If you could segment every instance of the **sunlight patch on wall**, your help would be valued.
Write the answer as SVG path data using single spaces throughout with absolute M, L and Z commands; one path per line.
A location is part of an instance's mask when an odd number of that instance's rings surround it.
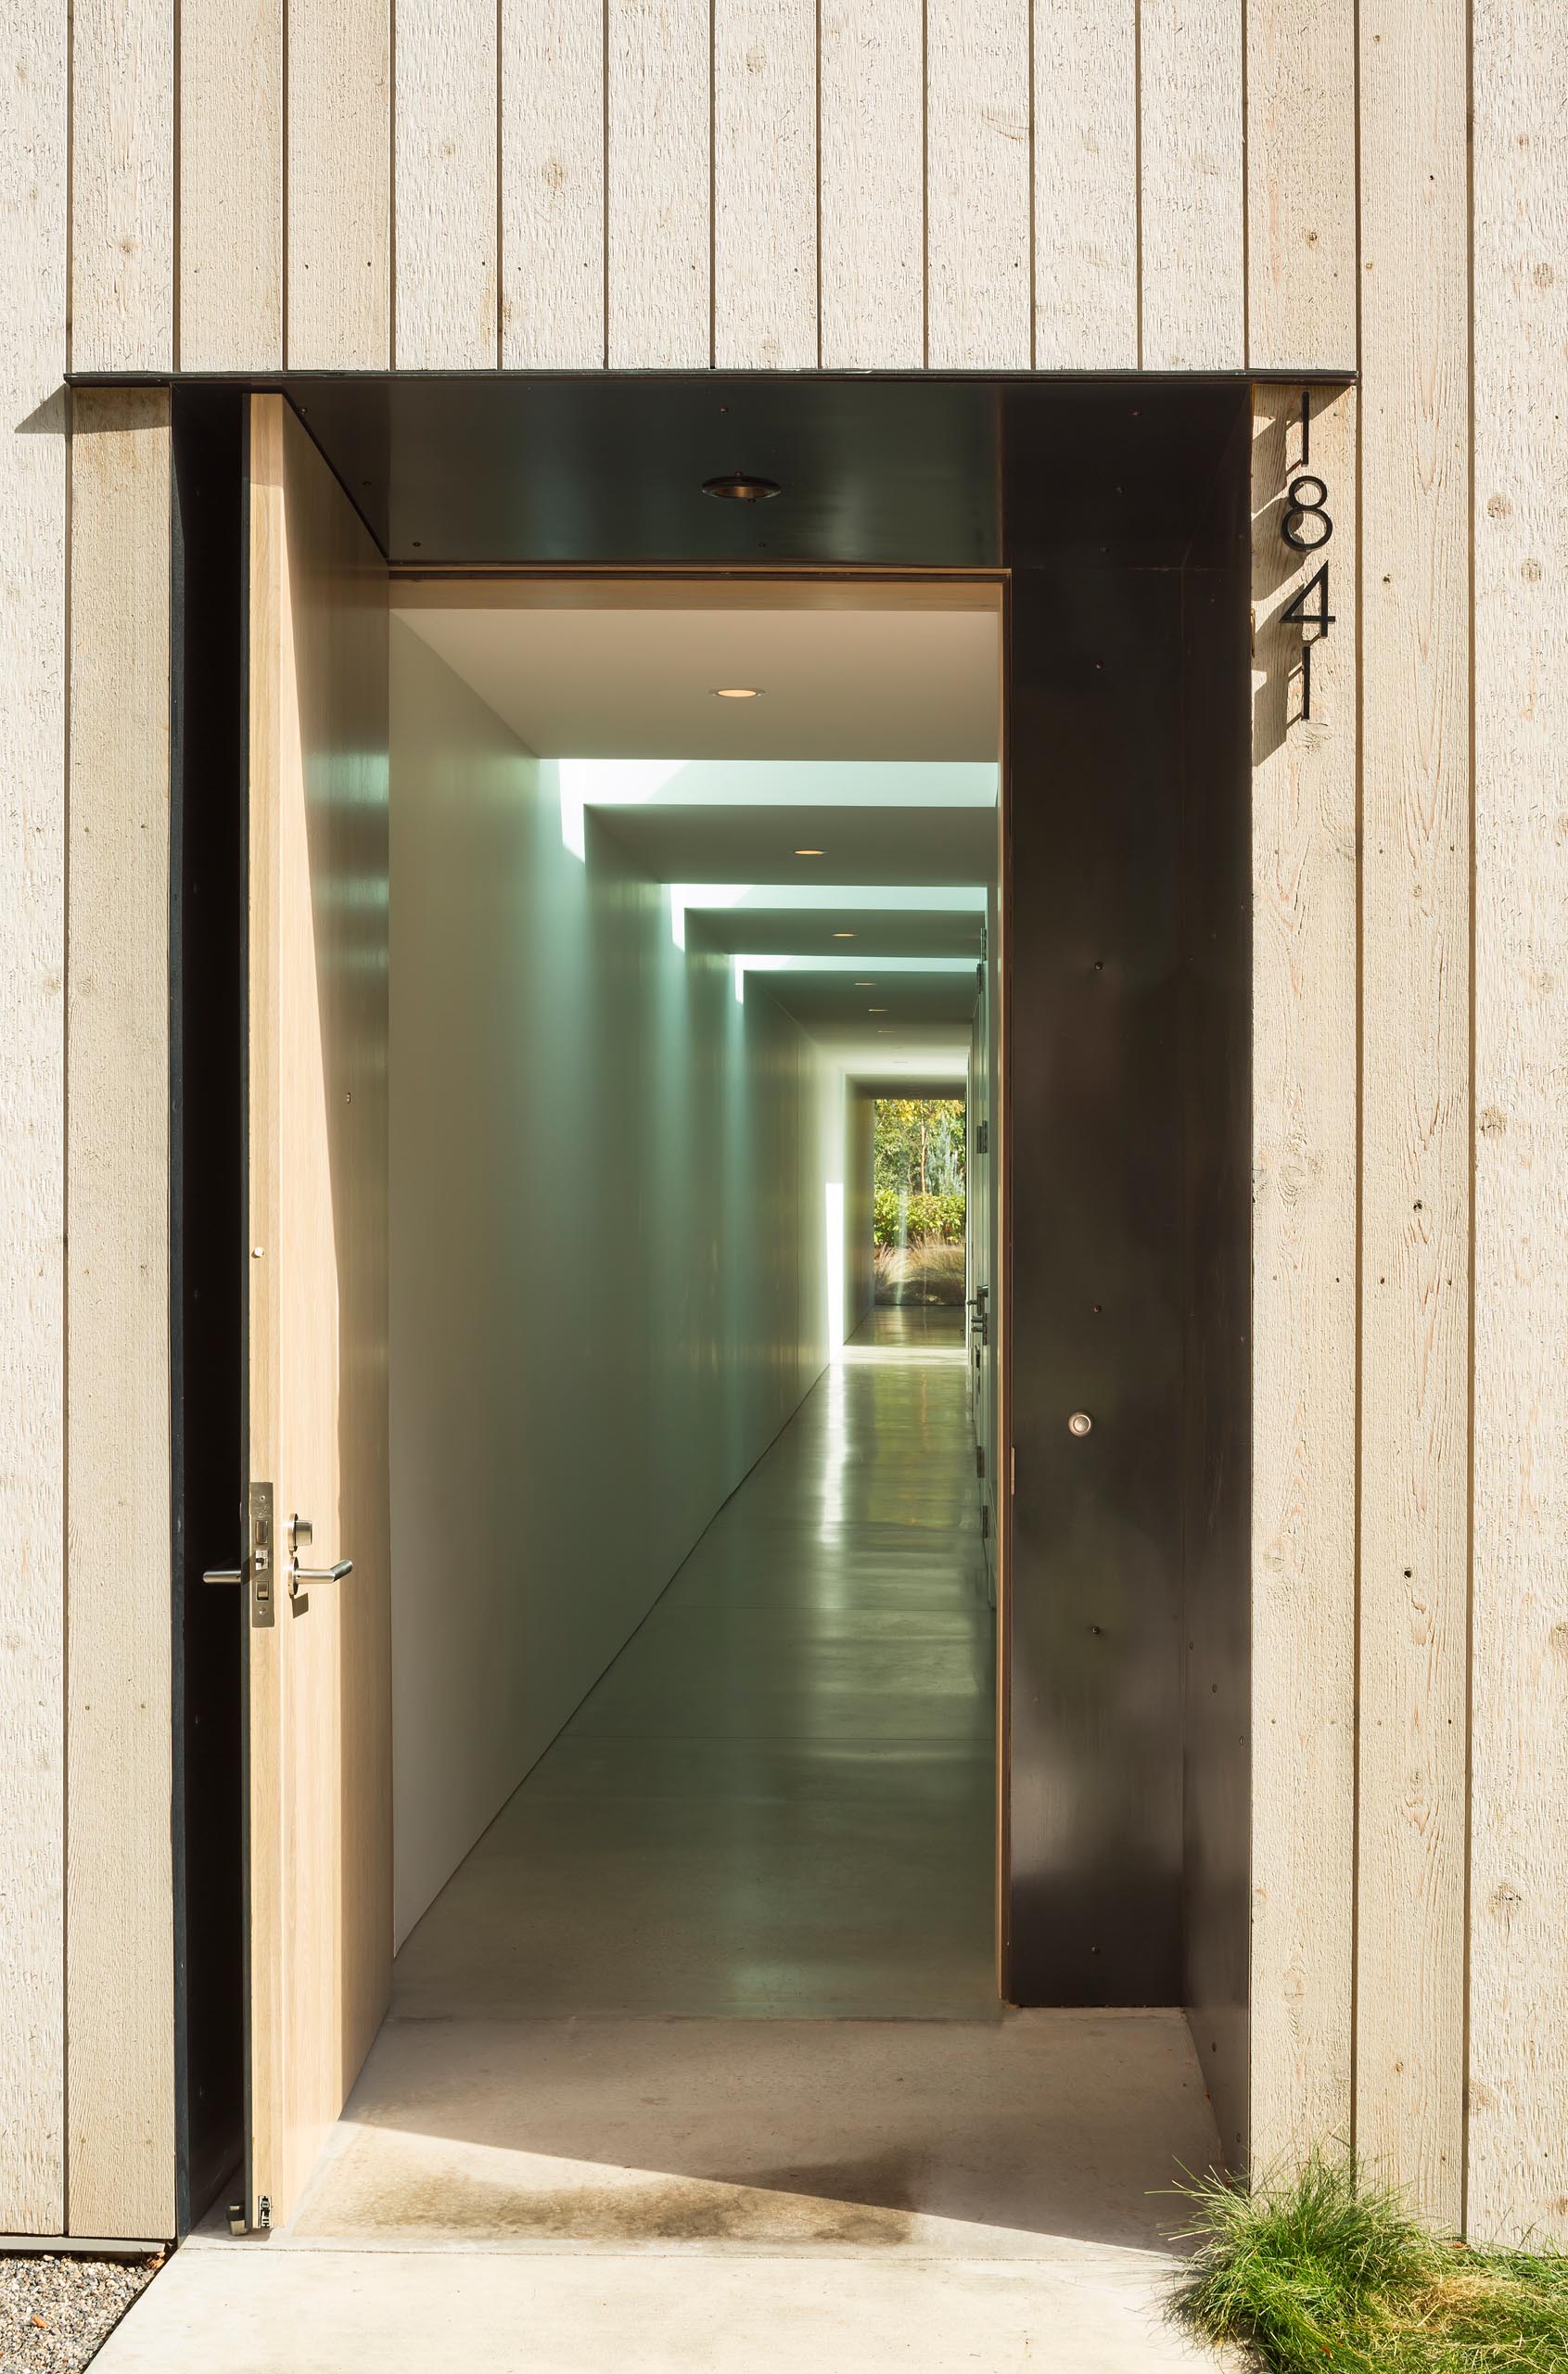
M 591 805 L 638 805 L 653 799 L 686 762 L 680 760 L 606 760 L 562 759 L 556 762 L 564 846 L 581 862 L 585 857 L 585 809 Z

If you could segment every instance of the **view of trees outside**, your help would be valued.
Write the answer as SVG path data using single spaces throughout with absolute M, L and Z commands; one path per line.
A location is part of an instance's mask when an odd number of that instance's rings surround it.
M 965 1174 L 965 1104 L 963 1099 L 877 1099 L 873 1110 L 873 1217 L 875 1298 L 883 1304 L 962 1304 L 964 1297 Z

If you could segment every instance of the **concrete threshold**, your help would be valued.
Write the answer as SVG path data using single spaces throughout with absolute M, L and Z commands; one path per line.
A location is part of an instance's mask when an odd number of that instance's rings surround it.
M 1218 2362 L 1170 2326 L 1164 2313 L 1164 2269 L 1143 2254 L 1083 2246 L 1077 2258 L 1053 2262 L 710 2250 L 689 2253 L 499 2253 L 452 2246 L 384 2253 L 337 2248 L 318 2251 L 197 2240 L 183 2249 L 111 2337 L 96 2365 L 108 2374 L 604 2374 L 610 2367 L 639 2374 L 943 2374 L 962 2367 L 991 2374 L 1188 2374 Z

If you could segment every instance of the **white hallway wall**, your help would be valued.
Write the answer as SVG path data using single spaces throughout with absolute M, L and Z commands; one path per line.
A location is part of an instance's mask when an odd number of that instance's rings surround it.
M 391 1304 L 396 1938 L 400 1941 L 618 1651 L 693 1543 L 818 1375 L 829 1354 L 832 1189 L 844 1187 L 846 1085 L 754 976 L 738 1002 L 727 959 L 675 947 L 668 903 L 591 811 L 581 860 L 564 845 L 555 767 L 541 760 L 406 627 L 393 620 L 391 719 Z

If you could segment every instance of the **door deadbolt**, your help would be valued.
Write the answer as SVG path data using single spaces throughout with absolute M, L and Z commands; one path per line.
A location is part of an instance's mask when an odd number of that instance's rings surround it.
M 352 1572 L 352 1560 L 340 1560 L 328 1566 L 313 1568 L 303 1567 L 300 1562 L 300 1550 L 311 1547 L 313 1541 L 313 1525 L 310 1519 L 297 1513 L 290 1516 L 288 1530 L 289 1551 L 288 1586 L 291 1599 L 302 1597 L 303 1587 L 315 1583 L 338 1583 Z
M 1090 1414 L 1081 1410 L 1072 1412 L 1067 1423 L 1070 1433 L 1076 1437 L 1087 1436 L 1092 1430 L 1093 1422 Z

